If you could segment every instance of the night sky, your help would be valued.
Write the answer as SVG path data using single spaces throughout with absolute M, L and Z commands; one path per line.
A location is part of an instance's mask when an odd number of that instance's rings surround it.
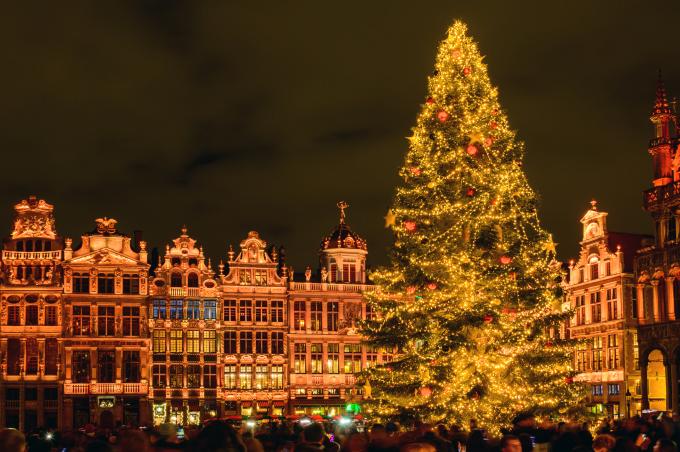
M 384 264 L 390 235 L 383 224 L 413 124 L 426 94 L 426 77 L 432 70 L 437 46 L 453 19 L 463 19 L 480 46 L 511 123 L 526 144 L 526 170 L 532 186 L 541 194 L 541 221 L 554 234 L 562 260 L 575 255 L 580 238 L 579 219 L 594 196 L 608 213 L 611 231 L 651 232 L 650 221 L 641 208 L 641 191 L 651 184 L 651 162 L 646 149 L 652 130 L 649 120 L 658 68 L 662 68 L 670 94 L 680 96 L 680 2 L 574 1 L 565 2 L 399 1 L 285 2 L 141 1 L 5 3 L 0 21 L 0 141 L 3 188 L 0 192 L 0 229 L 10 232 L 13 203 L 33 193 L 55 204 L 58 232 L 76 238 L 94 226 L 93 219 L 105 215 L 117 218 L 123 233 L 141 229 L 151 246 L 162 246 L 177 235 L 184 222 L 215 263 L 254 228 L 270 243 L 283 244 L 296 271 L 317 263 L 319 240 L 337 224 L 337 200 L 348 201 L 348 224 L 368 240 L 370 264 Z

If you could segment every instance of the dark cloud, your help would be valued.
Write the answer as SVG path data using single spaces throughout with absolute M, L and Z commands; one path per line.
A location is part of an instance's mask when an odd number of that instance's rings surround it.
M 288 259 L 298 270 L 316 262 L 320 238 L 337 223 L 336 201 L 346 199 L 351 205 L 347 216 L 352 227 L 368 239 L 371 261 L 384 263 L 390 237 L 381 220 L 391 201 L 408 136 L 424 97 L 438 42 L 453 19 L 463 18 L 479 43 L 512 125 L 527 145 L 526 168 L 531 184 L 541 195 L 541 218 L 557 239 L 564 259 L 576 253 L 580 218 L 594 196 L 608 212 L 612 230 L 649 231 L 650 221 L 641 208 L 640 192 L 650 184 L 651 163 L 645 147 L 652 131 L 649 119 L 657 68 L 663 68 L 670 92 L 680 97 L 680 61 L 676 53 L 680 2 L 663 0 L 651 5 L 636 1 L 510 2 L 452 2 L 448 0 L 376 2 L 244 2 L 157 0 L 51 2 L 38 7 L 19 3 L 4 5 L 0 26 L 0 53 L 4 56 L 0 78 L 0 147 L 3 157 L 3 189 L 0 194 L 0 225 L 9 231 L 13 203 L 33 192 L 57 205 L 57 226 L 64 235 L 76 236 L 90 228 L 94 217 L 116 216 L 123 231 L 142 229 L 152 245 L 164 246 L 185 222 L 215 261 L 254 228 L 269 242 L 286 245 Z

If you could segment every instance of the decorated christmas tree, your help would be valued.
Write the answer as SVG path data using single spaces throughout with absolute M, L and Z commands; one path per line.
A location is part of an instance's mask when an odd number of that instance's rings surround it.
M 371 368 L 365 374 L 370 395 L 369 409 L 374 417 L 453 422 L 466 425 L 471 418 L 492 432 L 510 424 L 515 415 L 529 412 L 541 416 L 561 416 L 580 403 L 581 387 L 573 383 L 572 342 L 559 337 L 559 327 L 571 314 L 561 312 L 560 266 L 555 260 L 555 246 L 550 235 L 539 225 L 536 194 L 530 189 L 522 168 L 523 144 L 517 140 L 498 101 L 497 89 L 491 84 L 483 58 L 463 23 L 455 22 L 440 45 L 433 74 L 429 79 L 429 91 L 415 125 L 404 164 L 400 171 L 402 180 L 385 220 L 395 236 L 390 265 L 373 273 L 372 279 L 382 290 L 367 297 L 379 318 L 364 325 L 368 345 L 395 352 L 394 360 Z

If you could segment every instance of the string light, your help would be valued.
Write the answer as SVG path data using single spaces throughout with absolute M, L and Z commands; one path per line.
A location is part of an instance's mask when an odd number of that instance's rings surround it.
M 363 324 L 368 344 L 396 353 L 394 361 L 370 368 L 364 375 L 372 391 L 367 407 L 377 419 L 401 418 L 466 425 L 471 418 L 495 434 L 519 413 L 528 412 L 546 416 L 564 416 L 583 399 L 583 386 L 573 383 L 573 342 L 551 336 L 572 313 L 560 311 L 560 270 L 551 236 L 541 228 L 536 208 L 537 199 L 522 170 L 523 144 L 517 140 L 499 103 L 497 89 L 491 84 L 483 58 L 462 22 L 455 22 L 440 45 L 433 75 L 429 79 L 429 92 L 414 127 L 392 208 L 393 221 L 386 223 L 396 235 L 391 266 L 374 271 L 372 278 L 382 289 L 366 296 L 380 316 Z

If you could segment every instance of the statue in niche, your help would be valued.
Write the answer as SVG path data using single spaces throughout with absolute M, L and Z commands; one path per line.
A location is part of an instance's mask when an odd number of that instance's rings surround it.
M 321 281 L 322 283 L 326 283 L 328 278 L 328 273 L 325 267 L 322 267 L 321 272 Z

